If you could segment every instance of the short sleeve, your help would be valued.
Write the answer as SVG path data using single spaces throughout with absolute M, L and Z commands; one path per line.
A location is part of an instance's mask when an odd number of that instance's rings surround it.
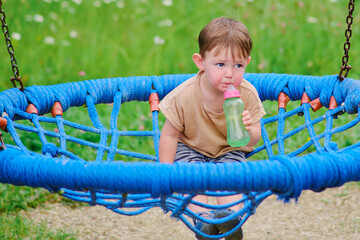
M 181 105 L 179 102 L 179 98 L 176 98 L 176 94 L 172 92 L 170 92 L 161 102 L 159 105 L 159 108 L 166 118 L 178 131 L 182 132 L 184 129 L 184 113 Z

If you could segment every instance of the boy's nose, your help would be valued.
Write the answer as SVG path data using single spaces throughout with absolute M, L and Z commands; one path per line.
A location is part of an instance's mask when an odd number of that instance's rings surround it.
M 225 77 L 228 78 L 232 78 L 233 76 L 233 69 L 231 68 L 227 68 L 225 73 Z

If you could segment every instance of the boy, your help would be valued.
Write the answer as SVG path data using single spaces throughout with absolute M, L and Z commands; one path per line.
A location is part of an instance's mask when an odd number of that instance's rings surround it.
M 193 61 L 199 69 L 198 74 L 184 82 L 166 96 L 159 106 L 166 118 L 161 134 L 159 150 L 159 160 L 163 163 L 172 163 L 176 161 L 199 163 L 211 162 L 215 163 L 234 162 L 246 161 L 244 152 L 252 151 L 255 144 L 259 141 L 261 134 L 260 119 L 265 113 L 256 90 L 250 83 L 243 79 L 244 72 L 251 59 L 250 54 L 252 47 L 252 41 L 246 27 L 240 22 L 222 17 L 213 20 L 202 29 L 198 39 L 200 52 L 193 54 Z M 227 142 L 227 130 L 225 116 L 223 111 L 224 93 L 230 84 L 233 84 L 240 92 L 245 108 L 242 119 L 244 125 L 250 136 L 250 141 L 245 147 L 231 148 Z M 199 221 L 195 224 L 196 228 L 207 234 L 213 235 L 226 232 L 230 230 L 239 223 L 239 218 L 227 224 L 207 224 Z M 204 212 L 204 208 L 194 205 L 188 205 L 191 210 L 209 218 L 223 218 L 240 209 L 240 205 L 234 206 L 230 209 L 219 210 L 214 213 L 210 212 Z M 217 204 L 226 204 L 238 200 L 241 196 L 218 197 Z M 240 227 L 239 230 L 225 239 L 242 239 L 242 231 Z M 207 204 L 207 196 L 198 195 L 193 200 Z

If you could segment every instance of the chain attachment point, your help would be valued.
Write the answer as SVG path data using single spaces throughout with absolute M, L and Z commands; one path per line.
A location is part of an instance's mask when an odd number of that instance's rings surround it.
M 352 66 L 348 65 L 349 55 L 350 45 L 351 47 L 350 39 L 352 35 L 352 31 L 351 26 L 353 22 L 353 16 L 352 16 L 354 9 L 355 4 L 355 0 L 349 0 L 349 6 L 348 4 L 349 13 L 346 19 L 347 27 L 347 29 L 345 31 L 346 42 L 344 44 L 344 48 L 343 46 L 344 51 L 344 55 L 342 59 L 342 63 L 338 77 L 339 80 L 342 81 L 346 78 L 351 67 Z M 346 72 L 343 74 L 344 70 Z
M 1 131 L 0 132 L 0 145 L 1 143 L 0 147 L 0 151 L 7 149 L 6 148 L 3 138 L 3 135 Z
M 19 71 L 15 57 L 14 52 L 14 48 L 11 41 L 10 34 L 8 27 L 6 23 L 6 18 L 4 10 L 2 8 L 2 1 L 0 0 L 0 13 L 1 27 L 4 34 L 5 40 L 7 47 L 8 52 L 10 56 L 11 63 L 12 69 L 14 76 L 10 78 L 10 79 L 16 89 L 16 81 L 19 82 L 21 91 L 24 91 L 24 87 L 20 76 Z
M 10 78 L 10 79 L 13 84 L 14 88 L 17 88 L 16 81 L 20 84 L 20 88 L 19 88 L 22 93 L 24 91 L 24 87 L 22 81 L 21 82 L 21 77 L 19 76 L 18 75 L 16 79 L 14 76 Z

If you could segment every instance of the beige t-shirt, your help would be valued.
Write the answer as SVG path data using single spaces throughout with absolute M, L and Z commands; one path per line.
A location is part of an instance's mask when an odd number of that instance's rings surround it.
M 209 157 L 215 158 L 224 154 L 230 151 L 238 150 L 249 152 L 255 148 L 246 146 L 236 148 L 230 147 L 227 141 L 227 129 L 225 116 L 224 112 L 220 113 L 213 112 L 206 108 L 200 88 L 200 80 L 206 76 L 197 74 L 197 75 L 185 81 L 164 97 L 159 106 L 162 112 L 175 128 L 181 132 L 179 141 L 185 144 L 195 150 Z M 240 92 L 241 97 L 244 102 L 244 109 L 251 113 L 253 124 L 260 120 L 262 116 L 266 114 L 263 108 L 262 103 L 254 86 L 244 79 L 238 88 Z

